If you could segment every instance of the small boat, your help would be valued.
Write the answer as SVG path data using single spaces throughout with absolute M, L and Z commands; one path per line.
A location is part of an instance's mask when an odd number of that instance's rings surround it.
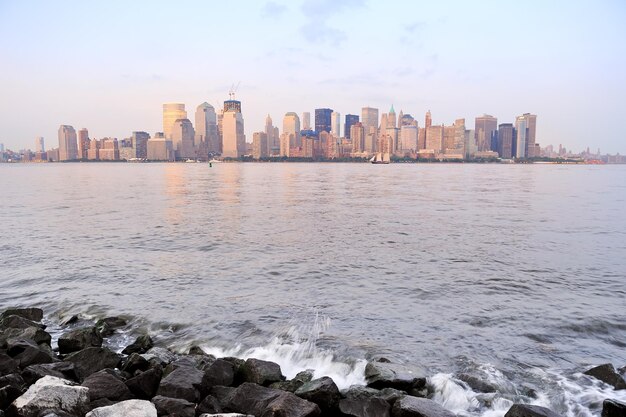
M 390 157 L 389 153 L 382 153 L 378 152 L 375 156 L 370 159 L 371 164 L 389 164 L 390 162 Z

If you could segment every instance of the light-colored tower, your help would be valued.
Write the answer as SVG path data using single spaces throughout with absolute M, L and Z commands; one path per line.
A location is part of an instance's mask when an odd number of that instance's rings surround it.
M 75 130 L 72 126 L 66 125 L 61 125 L 58 131 L 59 149 L 59 160 L 62 161 L 73 160 L 78 159 L 78 153 L 77 138 Z
M 269 114 L 268 114 L 266 118 L 265 125 L 265 132 L 267 136 L 267 140 L 268 148 L 267 152 L 268 156 L 271 155 L 278 155 L 280 152 L 280 142 L 278 128 L 273 126 L 273 121 Z
M 536 143 L 536 122 L 537 116 L 529 113 L 524 113 L 521 117 L 526 119 L 527 132 L 526 149 L 526 157 L 530 158 L 540 156 L 539 147 Z
M 199 153 L 206 157 L 210 153 L 219 153 L 219 138 L 217 124 L 217 116 L 214 107 L 206 102 L 204 102 L 197 107 L 195 115 L 195 129 L 196 137 L 195 144 L 198 148 Z
M 300 127 L 300 121 L 298 115 L 294 112 L 289 112 L 284 115 L 283 121 L 283 134 L 293 135 L 290 140 L 290 146 L 292 148 L 301 146 Z
M 350 135 L 352 142 L 352 153 L 360 153 L 364 152 L 365 148 L 365 132 L 362 123 L 358 122 L 353 124 L 350 128 Z
M 378 109 L 369 107 L 362 107 L 361 122 L 363 125 L 365 132 L 365 134 L 372 133 L 372 128 L 374 132 L 378 129 L 378 116 L 379 114 Z
M 177 158 L 195 158 L 196 156 L 194 144 L 194 139 L 195 133 L 191 121 L 185 118 L 176 120 L 172 128 L 171 137 Z
M 475 118 L 475 128 L 476 142 L 478 146 L 478 151 L 488 151 L 492 150 L 492 142 L 494 139 L 497 132 L 497 118 L 490 115 L 486 115 L 480 116 Z
M 265 132 L 255 132 L 253 135 L 253 159 L 259 159 L 264 158 L 268 156 L 268 143 L 267 145 L 268 137 Z
M 333 111 L 331 114 L 331 131 L 332 135 L 336 138 L 340 138 L 341 136 L 340 132 L 341 118 L 340 113 L 338 112 Z
M 44 139 L 43 137 L 37 137 L 35 141 L 35 144 L 34 151 L 38 153 L 42 153 L 45 152 Z
M 515 125 L 516 135 L 516 139 L 515 156 L 518 158 L 526 158 L 527 156 L 526 151 L 527 147 L 528 133 L 528 119 L 523 116 L 517 116 Z
M 303 112 L 302 117 L 302 130 L 310 130 L 311 128 L 311 116 L 310 112 Z
M 387 127 L 390 128 L 390 127 L 395 128 L 397 127 L 397 122 L 395 110 L 393 105 L 391 105 L 391 107 L 387 117 Z
M 163 105 L 163 132 L 166 138 L 171 138 L 172 130 L 174 124 L 176 120 L 183 119 L 187 119 L 187 113 L 185 110 L 185 105 L 182 103 L 167 103 Z
M 222 139 L 222 156 L 230 158 L 238 158 L 244 155 L 246 146 L 244 128 L 244 120 L 241 111 L 241 102 L 236 100 L 228 100 L 224 102 L 224 109 L 222 121 L 223 138 Z

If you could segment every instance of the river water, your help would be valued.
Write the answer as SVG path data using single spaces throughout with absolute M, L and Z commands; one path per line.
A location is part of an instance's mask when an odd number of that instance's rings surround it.
M 363 382 L 364 360 L 381 357 L 428 369 L 436 400 L 461 415 L 502 416 L 514 400 L 543 405 L 568 416 L 599 415 L 603 398 L 626 399 L 626 391 L 616 391 L 579 373 L 591 366 L 612 361 L 618 368 L 626 364 L 626 166 L 435 164 L 214 164 L 155 164 L 76 163 L 72 164 L 0 164 L 0 306 L 33 305 L 44 307 L 52 326 L 72 314 L 94 317 L 123 314 L 131 318 L 133 328 L 150 331 L 161 345 L 184 351 L 194 342 L 215 354 L 259 357 L 279 362 L 288 376 L 308 367 L 332 376 L 341 387 Z M 499 386 L 499 393 L 487 399 L 457 381 L 460 372 L 474 374 Z M 122 334 L 110 343 L 124 343 L 135 334 Z

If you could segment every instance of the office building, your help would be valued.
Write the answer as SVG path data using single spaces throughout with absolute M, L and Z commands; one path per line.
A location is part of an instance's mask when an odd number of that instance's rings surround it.
M 330 133 L 332 128 L 331 123 L 331 116 L 334 110 L 327 108 L 321 108 L 315 110 L 315 130 L 318 134 L 324 131 Z
M 350 136 L 352 143 L 352 153 L 361 153 L 365 151 L 365 132 L 363 124 L 359 122 L 355 122 L 357 123 L 352 124 L 350 128 Z
M 341 117 L 339 112 L 332 111 L 331 116 L 331 134 L 336 138 L 340 138 L 341 136 L 340 128 L 341 122 Z
M 78 153 L 77 136 L 75 130 L 72 126 L 66 125 L 61 125 L 58 130 L 59 152 L 59 161 L 65 161 L 74 160 L 78 159 Z
M 41 153 L 45 152 L 44 138 L 42 137 L 37 137 L 35 141 L 34 152 L 37 153 Z
M 268 157 L 268 135 L 264 132 L 254 132 L 253 135 L 253 144 L 252 142 L 253 147 L 252 154 L 254 159 L 259 159 L 263 158 Z
M 147 159 L 154 161 L 175 161 L 175 154 L 172 142 L 170 139 L 166 138 L 163 132 L 157 132 L 154 136 L 147 141 Z
M 311 116 L 310 112 L 303 112 L 302 115 L 302 130 L 310 130 L 311 128 Z
M 266 118 L 265 127 L 265 132 L 267 136 L 268 147 L 267 151 L 268 155 L 280 155 L 280 138 L 279 131 L 278 127 L 274 127 L 272 119 L 268 113 Z
M 524 116 L 517 116 L 515 124 L 515 158 L 527 158 L 526 149 L 527 151 L 528 129 L 528 119 Z
M 347 139 L 351 139 L 351 126 L 359 122 L 359 116 L 357 115 L 347 114 L 345 116 L 344 131 L 344 135 Z
M 206 157 L 210 154 L 216 154 L 220 151 L 218 130 L 217 125 L 217 116 L 215 110 L 216 109 L 205 101 L 196 108 L 195 119 L 195 138 L 194 142 L 197 148 L 199 156 Z
M 497 129 L 497 118 L 490 115 L 484 115 L 475 118 L 475 128 L 476 142 L 478 147 L 478 151 L 482 152 L 485 151 L 491 151 L 495 144 Z
M 190 120 L 185 118 L 186 119 L 179 119 L 175 121 L 171 131 L 171 138 L 176 154 L 176 159 L 182 159 L 195 158 L 196 156 L 194 142 L 195 131 Z
M 245 154 L 246 146 L 244 127 L 244 120 L 241 111 L 241 101 L 231 99 L 224 102 L 224 109 L 222 121 L 222 156 L 229 158 L 239 158 Z
M 289 112 L 284 115 L 283 121 L 283 134 L 291 135 L 290 138 L 290 143 L 289 147 L 292 148 L 301 147 L 301 133 L 300 120 L 296 112 Z
M 514 130 L 513 124 L 509 123 L 505 123 L 499 125 L 497 136 L 498 150 L 499 156 L 502 158 L 508 159 L 512 158 L 513 154 Z
M 167 103 L 163 105 L 163 132 L 166 138 L 171 139 L 172 131 L 175 121 L 181 119 L 187 119 L 187 113 L 185 110 L 185 105 L 182 103 Z

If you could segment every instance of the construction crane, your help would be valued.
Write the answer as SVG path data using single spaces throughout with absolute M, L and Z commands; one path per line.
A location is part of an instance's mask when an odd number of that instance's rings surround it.
M 229 94 L 230 100 L 234 100 L 235 98 L 235 94 L 239 87 L 240 84 L 240 80 L 235 87 L 235 84 L 232 84 L 230 90 L 229 89 Z

